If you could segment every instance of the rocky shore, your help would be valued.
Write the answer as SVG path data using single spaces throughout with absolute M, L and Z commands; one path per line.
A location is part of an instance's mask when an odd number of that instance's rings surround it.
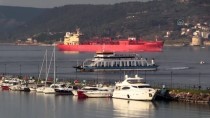
M 161 89 L 158 93 L 157 98 L 158 100 L 162 100 L 177 101 L 183 102 L 198 103 L 208 103 L 209 105 L 210 101 L 210 92 L 205 91 L 204 93 L 203 91 L 197 92 L 199 91 L 193 92 L 187 91 L 171 90 Z

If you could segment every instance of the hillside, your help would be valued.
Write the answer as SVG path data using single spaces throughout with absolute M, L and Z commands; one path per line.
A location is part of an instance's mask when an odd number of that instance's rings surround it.
M 14 29 L 9 38 L 10 40 L 25 39 L 31 37 L 40 41 L 44 41 L 50 42 L 62 39 L 65 32 L 68 31 L 75 31 L 75 27 L 79 27 L 86 37 L 100 36 L 101 37 L 107 36 L 116 37 L 116 36 L 120 37 L 135 36 L 148 39 L 153 39 L 157 36 L 163 38 L 169 30 L 171 33 L 170 39 L 184 38 L 189 39 L 191 35 L 183 36 L 180 35 L 181 28 L 188 28 L 193 26 L 199 23 L 210 23 L 210 4 L 209 0 L 155 0 L 148 2 L 132 2 L 122 3 L 111 5 L 68 5 L 47 10 L 33 19 L 26 22 L 25 25 L 19 25 L 17 29 Z M 188 26 L 183 26 L 177 25 L 177 20 L 182 20 Z
M 24 26 L 27 25 L 27 21 L 28 22 L 39 15 L 45 11 L 47 11 L 47 9 L 30 8 L 26 7 L 16 7 L 4 6 L 0 6 L 0 38 L 2 40 L 9 40 L 10 38 L 10 31 L 15 29 L 16 28 L 20 26 Z

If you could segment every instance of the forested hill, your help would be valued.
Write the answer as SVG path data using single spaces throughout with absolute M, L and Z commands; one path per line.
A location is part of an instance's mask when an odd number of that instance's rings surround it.
M 123 37 L 132 36 L 142 37 L 150 39 L 154 38 L 156 35 L 162 37 L 165 35 L 166 31 L 180 31 L 180 25 L 177 25 L 177 21 L 181 19 L 186 23 L 193 25 L 197 23 L 204 22 L 210 23 L 210 0 L 156 0 L 148 2 L 134 2 L 120 3 L 112 5 L 67 5 L 62 7 L 58 7 L 46 10 L 40 9 L 40 12 L 36 12 L 36 16 L 32 20 L 30 14 L 22 14 L 21 18 L 26 18 L 30 17 L 30 20 L 26 19 L 24 23 L 17 26 L 11 31 L 6 33 L 7 37 L 6 38 L 11 40 L 24 39 L 31 37 L 37 39 L 38 41 L 49 40 L 57 40 L 61 39 L 66 31 L 75 31 L 76 26 L 77 28 L 78 26 L 86 37 L 99 36 L 110 36 L 114 37 L 119 36 Z M 4 38 L 5 40 L 4 34 L 0 39 Z M 177 35 L 173 35 L 176 37 Z
M 10 35 L 14 35 L 12 34 L 11 34 L 11 30 L 17 30 L 16 28 L 21 26 L 22 27 L 27 25 L 28 23 L 29 22 L 36 17 L 41 14 L 48 10 L 48 9 L 33 8 L 25 7 L 6 6 L 5 6 L 0 6 L 0 40 L 3 40 L 0 42 L 7 40 L 9 40 Z

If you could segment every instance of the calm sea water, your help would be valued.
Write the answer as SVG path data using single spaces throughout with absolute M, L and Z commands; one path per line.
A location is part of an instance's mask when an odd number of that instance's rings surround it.
M 100 72 L 76 72 L 73 66 L 80 64 L 83 61 L 88 58 L 92 58 L 95 53 L 90 53 L 64 52 L 56 51 L 56 77 L 60 80 L 73 80 L 77 79 L 82 80 L 112 81 L 116 81 L 123 78 L 124 74 L 129 74 L 129 76 L 133 76 L 136 74 L 145 78 L 147 81 L 165 83 L 175 83 L 186 84 L 187 87 L 189 83 L 190 84 L 200 84 L 206 87 L 210 86 L 210 51 L 210 47 L 165 47 L 163 52 L 142 52 L 136 53 L 144 57 L 150 59 L 155 58 L 156 63 L 159 65 L 158 71 L 146 72 L 139 71 L 131 72 L 121 72 L 123 71 L 106 73 Z M 0 73 L 4 73 L 16 75 L 32 75 L 38 77 L 42 63 L 44 55 L 46 48 L 48 51 L 48 65 L 50 60 L 53 47 L 49 46 L 47 47 L 41 46 L 22 46 L 0 45 Z M 49 76 L 53 77 L 53 68 L 51 68 Z M 43 67 L 41 75 L 44 79 L 45 72 Z M 200 64 L 200 61 L 204 61 L 206 64 Z
M 119 99 L 99 98 L 92 98 L 80 100 L 73 96 L 62 96 L 48 95 L 40 93 L 30 92 L 31 93 L 18 92 L 0 91 L 0 98 L 1 102 L 0 109 L 1 117 L 4 118 L 15 118 L 13 117 L 20 118 L 69 118 L 67 117 L 76 118 L 168 118 L 166 117 L 175 118 L 210 118 L 210 106 L 206 104 L 194 104 L 186 103 L 168 102 L 153 101 L 155 102 L 133 101 L 123 100 Z
M 0 113 L 2 118 L 12 118 L 16 117 L 21 118 L 63 118 L 67 117 L 78 118 L 122 118 L 159 118 L 168 117 L 175 118 L 179 117 L 186 118 L 210 118 L 210 106 L 207 104 L 192 104 L 188 103 L 166 102 L 155 101 L 151 102 L 131 101 L 116 99 L 94 99 L 96 98 L 82 100 L 78 100 L 77 97 L 71 96 L 61 96 L 38 94 L 33 92 L 27 93 L 22 92 L 0 91 Z M 131 76 L 138 74 L 143 77 L 149 82 L 164 83 L 168 83 L 173 82 L 173 84 L 178 83 L 186 85 L 199 83 L 203 86 L 210 86 L 210 53 L 210 47 L 165 47 L 163 52 L 143 53 L 141 52 L 137 54 L 150 59 L 155 57 L 156 63 L 160 65 L 158 71 L 152 72 L 120 72 L 98 73 L 85 73 L 77 72 L 71 67 L 76 65 L 85 59 L 93 57 L 93 53 L 67 53 L 56 51 L 56 75 L 59 80 L 72 80 L 76 79 L 83 80 L 110 81 L 123 79 L 122 78 L 124 74 L 128 74 Z M 48 58 L 49 60 L 54 47 L 22 46 L 0 45 L 0 73 L 3 73 L 19 75 L 32 75 L 37 77 L 40 70 L 42 61 L 44 56 L 45 50 L 48 49 Z M 200 63 L 201 59 L 207 63 L 201 65 Z M 52 70 L 51 70 L 51 77 L 53 72 Z M 44 71 L 43 76 L 44 78 Z

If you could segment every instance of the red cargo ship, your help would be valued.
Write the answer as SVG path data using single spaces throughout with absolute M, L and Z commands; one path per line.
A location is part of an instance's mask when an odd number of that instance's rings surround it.
M 105 38 L 97 39 L 89 41 L 84 42 L 80 42 L 79 38 L 81 34 L 78 28 L 76 33 L 74 33 L 66 32 L 66 35 L 64 37 L 64 41 L 63 43 L 57 44 L 57 48 L 61 51 L 69 51 L 88 52 L 106 51 L 111 52 L 139 52 L 144 51 L 153 52 L 158 52 L 163 50 L 163 43 L 165 42 L 156 40 L 154 41 L 138 40 L 137 41 L 135 37 L 130 37 L 127 39 L 113 40 L 110 38 Z

